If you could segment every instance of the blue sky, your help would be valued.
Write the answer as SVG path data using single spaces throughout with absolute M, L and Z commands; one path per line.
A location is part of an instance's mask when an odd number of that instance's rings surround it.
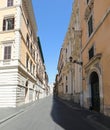
M 72 8 L 73 0 L 31 0 L 33 1 L 33 5 L 34 11 L 35 16 L 38 29 L 38 35 L 40 38 L 42 48 L 45 62 L 46 70 L 49 77 L 49 81 L 50 83 L 55 81 L 55 77 L 57 73 L 58 57 L 59 59 L 60 50 L 63 43 L 64 38 L 66 34 L 67 29 L 69 24 L 70 18 L 72 12 Z

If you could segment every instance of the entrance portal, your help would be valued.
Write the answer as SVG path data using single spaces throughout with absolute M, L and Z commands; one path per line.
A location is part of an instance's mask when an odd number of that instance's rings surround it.
M 90 76 L 91 92 L 91 97 L 92 109 L 99 112 L 100 110 L 100 100 L 99 87 L 99 78 L 97 73 L 96 72 L 92 72 L 92 74 Z

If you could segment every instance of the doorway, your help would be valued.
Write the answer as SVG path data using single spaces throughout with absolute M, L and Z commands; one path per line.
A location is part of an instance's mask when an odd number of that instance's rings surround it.
M 92 109 L 96 111 L 100 112 L 100 99 L 99 86 L 99 78 L 97 73 L 96 72 L 92 72 L 90 76 L 91 92 L 91 101 Z

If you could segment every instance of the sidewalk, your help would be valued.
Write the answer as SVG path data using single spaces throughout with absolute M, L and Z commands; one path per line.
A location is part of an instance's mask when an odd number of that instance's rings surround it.
M 23 112 L 32 106 L 35 102 L 30 102 L 32 103 L 25 104 L 19 107 L 15 108 L 0 108 L 0 124 L 1 124 L 6 121 L 14 117 Z
M 110 117 L 104 115 L 95 111 L 91 111 L 87 109 L 83 108 L 78 104 L 74 103 L 71 101 L 64 100 L 57 97 L 58 99 L 59 100 L 70 107 L 74 110 L 78 111 L 82 116 L 83 117 L 87 119 L 91 122 L 101 126 L 105 129 L 104 130 L 108 129 L 106 130 L 110 130 Z

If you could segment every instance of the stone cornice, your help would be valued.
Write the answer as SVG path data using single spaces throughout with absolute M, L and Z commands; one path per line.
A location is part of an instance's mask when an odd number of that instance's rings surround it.
M 0 11 L 12 9 L 18 7 L 22 6 L 18 4 L 17 5 L 6 7 L 8 6 L 1 8 L 0 7 Z
M 33 81 L 35 82 L 36 81 L 36 77 L 28 71 L 24 65 L 19 61 L 21 60 L 16 59 L 12 59 L 12 61 L 18 61 L 18 64 L 17 65 L 13 65 L 9 63 L 11 62 L 6 62 L 6 65 L 5 66 L 1 66 L 0 68 L 1 70 L 12 69 L 18 69 L 20 74 L 24 76 L 25 78 L 27 76 L 28 77 Z M 3 62 L 3 60 L 0 61 L 1 62 Z M 7 71 L 7 73 L 8 73 L 8 72 Z
M 23 0 L 23 4 L 26 9 L 28 12 L 27 12 L 30 18 L 31 24 L 32 22 L 32 27 L 34 31 L 35 35 L 37 31 L 37 26 L 35 18 L 33 9 L 32 5 L 32 1 L 30 0 Z
M 36 78 L 29 72 L 28 71 L 23 64 L 19 61 L 18 69 L 20 74 L 24 76 L 24 77 L 28 76 L 26 77 L 33 81 L 36 82 Z

